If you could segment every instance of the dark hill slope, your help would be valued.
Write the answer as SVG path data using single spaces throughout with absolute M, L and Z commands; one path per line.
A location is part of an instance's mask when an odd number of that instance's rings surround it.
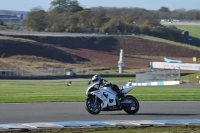
M 62 37 L 52 37 L 48 36 L 44 37 L 36 36 L 19 36 L 14 36 L 10 37 L 4 36 L 0 36 L 0 57 L 6 57 L 18 55 L 32 55 L 55 60 L 62 62 L 65 64 L 77 65 L 81 67 L 90 67 L 93 69 L 103 68 L 108 69 L 114 69 L 118 68 L 119 53 L 120 49 L 124 49 L 125 59 L 125 65 L 126 69 L 134 69 L 149 68 L 149 62 L 154 61 L 164 61 L 163 58 L 164 56 L 168 57 L 172 59 L 183 59 L 183 62 L 187 62 L 191 60 L 190 56 L 191 57 L 200 57 L 200 51 L 198 50 L 191 49 L 187 47 L 174 45 L 165 43 L 151 41 L 132 36 L 113 36 L 95 37 L 97 36 L 89 37 L 74 37 L 70 36 Z M 7 65 L 2 66 L 13 66 L 8 62 Z M 6 64 L 6 59 L 2 62 Z M 23 68 L 23 65 L 19 66 Z
M 159 56 L 178 57 L 191 57 L 195 56 L 199 57 L 200 55 L 200 50 L 198 49 L 194 49 L 186 47 L 187 46 L 183 44 L 178 46 L 179 45 L 175 45 L 161 42 L 152 41 L 136 37 L 118 37 L 117 40 L 117 50 L 122 49 L 128 53 L 126 54 L 142 55 L 155 56 Z
M 72 55 L 54 47 L 50 45 L 41 43 L 36 41 L 24 39 L 15 38 L 11 37 L 0 36 L 0 56 L 3 57 L 7 57 L 17 55 L 31 55 L 38 56 L 42 57 L 56 60 L 62 62 L 67 62 L 74 63 L 77 61 L 87 61 L 87 59 L 74 55 Z
M 200 57 L 200 51 L 198 50 L 191 49 L 187 47 L 183 46 L 185 45 L 179 46 L 161 42 L 157 42 L 144 39 L 132 36 L 117 36 L 111 37 L 113 36 L 103 37 L 69 37 L 71 36 L 63 37 L 53 37 L 47 36 L 49 37 L 29 36 L 16 36 L 20 38 L 25 38 L 31 40 L 33 40 L 41 43 L 50 44 L 53 46 L 74 49 L 87 49 L 99 51 L 110 52 L 110 54 L 119 54 L 120 49 L 123 49 L 125 52 L 125 54 L 138 55 L 158 56 L 179 57 L 191 57 L 195 56 Z

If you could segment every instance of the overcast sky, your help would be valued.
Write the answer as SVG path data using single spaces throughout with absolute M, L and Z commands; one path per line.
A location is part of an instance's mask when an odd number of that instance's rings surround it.
M 175 9 L 178 9 L 183 8 L 187 10 L 194 9 L 200 9 L 200 0 L 78 0 L 78 1 L 82 7 L 86 8 L 102 6 L 105 7 L 138 7 L 148 9 L 156 10 L 163 6 L 164 6 L 168 7 L 171 11 Z M 30 11 L 32 8 L 40 6 L 41 7 L 45 10 L 47 11 L 49 9 L 51 1 L 54 1 L 52 0 L 0 0 L 0 10 L 7 10 L 26 11 Z

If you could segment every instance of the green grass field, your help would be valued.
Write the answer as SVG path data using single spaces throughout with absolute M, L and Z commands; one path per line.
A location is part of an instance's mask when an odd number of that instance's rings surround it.
M 182 30 L 189 31 L 189 33 L 192 37 L 192 41 L 191 39 L 188 43 L 198 47 L 200 46 L 199 43 L 200 45 L 199 41 L 200 43 L 200 26 L 198 25 L 176 25 L 177 28 Z
M 195 46 L 190 45 L 186 45 L 182 43 L 172 41 L 164 39 L 151 36 L 137 36 L 144 39 L 155 41 L 158 42 L 162 42 L 174 45 L 184 47 L 195 50 L 199 50 L 200 52 L 200 48 L 199 48 Z
M 181 80 L 188 81 L 193 83 L 197 83 L 200 82 L 200 72 L 196 72 L 198 73 L 191 74 L 184 76 L 181 77 Z
M 181 43 L 176 42 L 168 40 L 155 37 L 151 36 L 142 36 L 141 38 L 155 41 L 160 42 L 162 42 L 172 44 L 174 45 L 187 47 L 191 49 L 196 49 L 200 50 L 200 48 L 195 47 L 198 46 L 199 46 L 200 32 L 200 26 L 198 25 L 173 25 L 175 26 L 179 29 L 187 31 L 189 31 L 189 33 L 191 36 L 197 38 L 195 39 L 194 39 L 189 43 L 194 45 L 195 46 L 188 45 L 184 45 Z M 139 35 L 138 37 L 140 37 Z
M 177 28 L 183 30 L 189 31 L 189 34 L 192 36 L 200 39 L 200 26 L 198 25 L 176 25 Z
M 88 81 L 74 81 L 72 82 L 72 86 L 67 86 L 67 81 L 51 81 L 47 82 L 41 81 L 5 81 L 1 80 L 0 83 L 0 103 L 17 103 L 40 102 L 83 102 L 85 99 L 85 92 L 87 88 L 87 85 Z M 140 101 L 199 101 L 200 99 L 200 87 L 192 88 L 182 88 L 178 86 L 165 86 L 161 87 L 136 87 L 128 94 L 133 95 Z M 127 82 L 129 78 L 107 78 L 108 81 L 118 84 L 120 88 Z

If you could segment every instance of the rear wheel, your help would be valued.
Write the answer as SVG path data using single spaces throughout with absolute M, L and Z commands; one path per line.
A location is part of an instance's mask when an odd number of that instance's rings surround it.
M 132 103 L 123 105 L 123 109 L 126 113 L 130 114 L 134 114 L 138 112 L 139 108 L 139 104 L 138 100 L 134 97 L 129 95 L 127 95 L 125 99 L 129 101 L 132 101 L 130 102 Z
M 86 99 L 86 110 L 91 114 L 95 115 L 100 113 L 102 109 L 102 108 L 101 104 L 99 100 L 96 100 L 96 104 L 95 102 L 95 98 L 94 97 L 90 97 Z

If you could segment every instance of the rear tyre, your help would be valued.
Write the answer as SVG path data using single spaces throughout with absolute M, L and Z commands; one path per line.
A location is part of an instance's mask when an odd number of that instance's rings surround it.
M 99 100 L 98 99 L 95 104 L 95 100 L 94 97 L 90 97 L 86 99 L 86 110 L 91 114 L 96 115 L 100 113 L 102 109 L 102 108 L 101 104 Z
M 123 105 L 123 109 L 126 113 L 130 114 L 134 114 L 138 112 L 139 108 L 139 104 L 138 100 L 134 97 L 130 95 L 127 95 L 125 99 L 131 101 L 131 103 L 129 104 Z

